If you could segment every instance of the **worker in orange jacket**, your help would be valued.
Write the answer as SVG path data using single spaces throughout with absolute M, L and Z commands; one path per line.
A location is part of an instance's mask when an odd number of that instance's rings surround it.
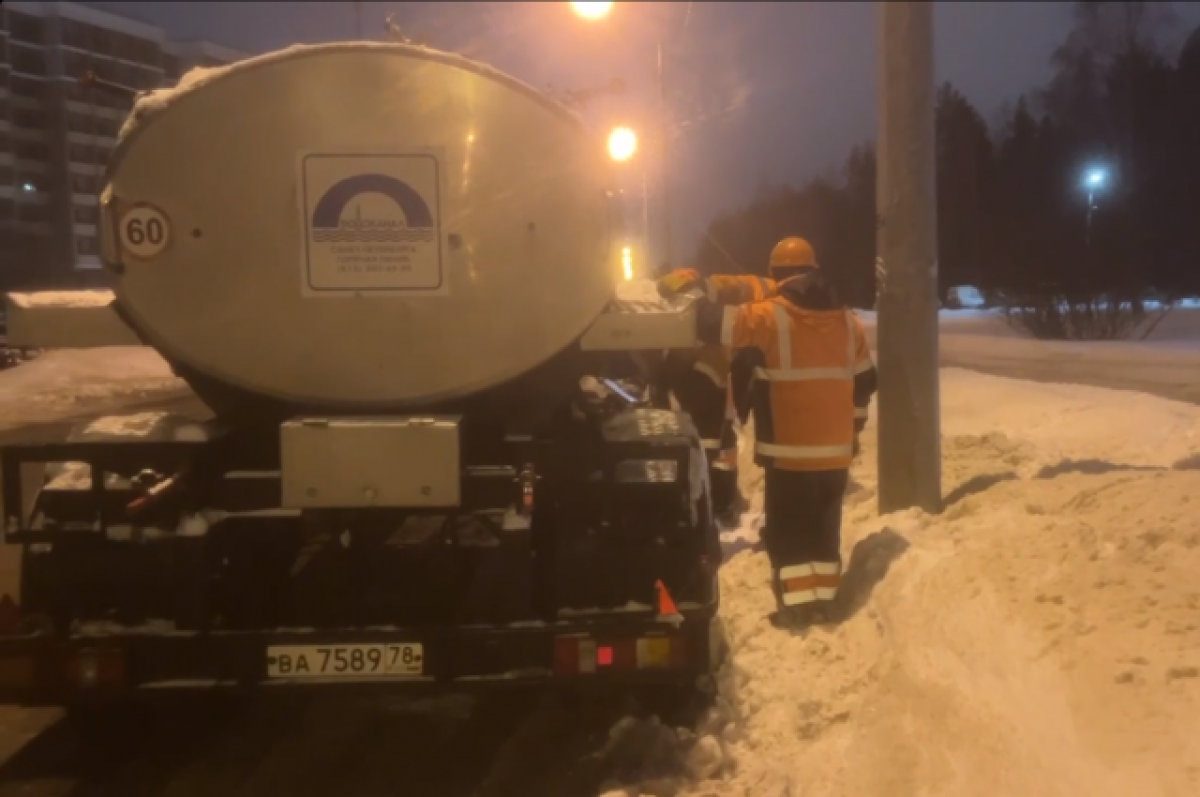
M 745 504 L 738 487 L 738 445 L 732 396 L 729 392 L 730 359 L 727 350 L 719 345 L 710 345 L 693 352 L 672 351 L 664 366 L 666 384 L 682 409 L 691 416 L 704 445 L 708 461 L 714 515 L 725 525 L 733 525 Z M 775 285 L 772 280 L 755 276 L 718 275 L 704 278 L 694 269 L 677 269 L 660 278 L 657 285 L 660 296 L 669 297 L 689 295 L 698 299 L 708 299 L 723 305 L 733 305 L 766 298 L 774 293 Z
M 762 539 L 772 566 L 772 587 L 779 605 L 779 615 L 788 625 L 801 626 L 829 620 L 841 579 L 840 533 L 842 504 L 858 436 L 866 422 L 869 401 L 876 388 L 876 374 L 862 323 L 840 300 L 831 282 L 821 273 L 811 246 L 801 238 L 784 238 L 771 254 L 771 274 L 776 283 L 777 296 L 738 306 L 722 306 L 710 300 L 700 303 L 697 332 L 702 343 L 723 345 L 735 353 L 733 393 L 742 419 L 753 411 L 756 436 L 755 461 L 765 469 L 765 526 Z

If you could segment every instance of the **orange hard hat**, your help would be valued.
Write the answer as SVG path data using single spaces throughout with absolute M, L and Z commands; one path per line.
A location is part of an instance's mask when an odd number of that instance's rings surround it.
M 771 252 L 769 264 L 771 268 L 818 267 L 813 248 L 803 237 L 787 237 L 780 241 Z

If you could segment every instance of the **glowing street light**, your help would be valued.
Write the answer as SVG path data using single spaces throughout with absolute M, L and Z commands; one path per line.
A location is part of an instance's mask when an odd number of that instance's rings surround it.
M 614 161 L 621 162 L 628 161 L 637 151 L 638 142 L 636 133 L 628 127 L 617 127 L 610 134 L 608 140 L 608 151 L 610 156 Z
M 625 280 L 630 282 L 633 278 L 633 269 L 631 248 L 627 246 L 622 248 L 622 262 Z
M 611 12 L 614 2 L 570 2 L 569 4 L 576 15 L 587 20 L 598 20 L 607 16 Z
M 1083 181 L 1088 192 L 1087 203 L 1087 212 L 1085 236 L 1086 243 L 1090 246 L 1091 238 L 1093 212 L 1095 208 L 1095 193 L 1105 187 L 1108 179 L 1108 170 L 1102 167 L 1095 167 L 1090 169 L 1085 173 Z
M 662 41 L 660 36 L 656 49 L 658 57 L 659 109 L 659 121 L 658 142 L 662 149 L 660 157 L 662 206 L 662 263 L 673 263 L 671 240 L 671 182 L 667 173 L 672 159 L 668 153 L 667 112 L 667 98 L 666 83 L 662 74 L 664 67 L 664 56 L 662 56 Z M 576 16 L 591 22 L 607 17 L 613 6 L 612 2 L 568 2 Z M 637 146 L 637 137 L 630 132 L 629 140 L 635 145 L 627 157 L 619 157 L 613 150 L 613 138 L 608 139 L 608 150 L 615 161 L 624 161 L 633 156 Z M 646 193 L 646 180 L 643 173 L 642 187 L 643 199 L 643 211 L 647 201 L 644 197 Z M 649 229 L 647 228 L 647 251 L 649 251 Z M 689 11 L 691 7 L 690 1 L 688 5 Z

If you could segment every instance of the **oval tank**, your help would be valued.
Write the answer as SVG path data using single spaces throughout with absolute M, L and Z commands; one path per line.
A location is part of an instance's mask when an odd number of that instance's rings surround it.
M 572 113 L 522 83 L 461 57 L 405 45 L 337 44 L 291 48 L 206 74 L 190 74 L 180 89 L 154 93 L 139 100 L 114 153 L 104 194 L 103 259 L 119 274 L 115 287 L 119 312 L 213 404 L 255 404 L 327 412 L 372 412 L 448 406 L 513 385 L 546 383 L 536 373 L 552 367 L 559 385 L 574 384 L 579 368 L 574 343 L 613 297 L 621 266 L 609 240 L 608 163 L 603 146 Z

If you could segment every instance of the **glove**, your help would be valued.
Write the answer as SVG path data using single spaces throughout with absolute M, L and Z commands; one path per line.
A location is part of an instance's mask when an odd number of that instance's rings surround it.
M 699 275 L 693 269 L 678 269 L 659 279 L 657 283 L 658 294 L 665 298 L 670 298 L 679 294 L 689 287 L 700 281 Z

